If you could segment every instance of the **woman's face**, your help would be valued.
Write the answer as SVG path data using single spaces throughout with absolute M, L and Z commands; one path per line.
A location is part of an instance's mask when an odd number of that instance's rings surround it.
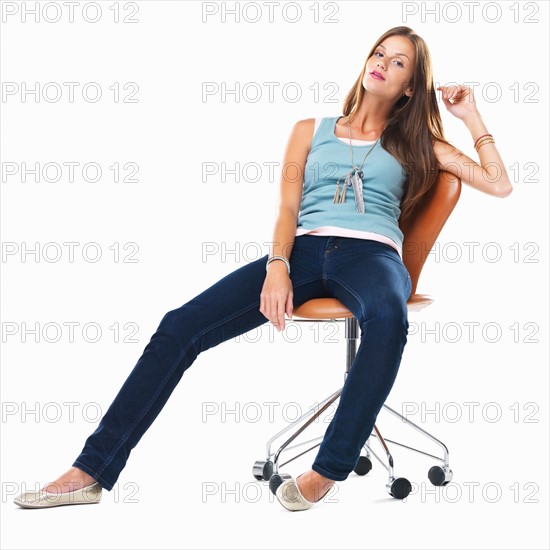
M 408 38 L 398 35 L 393 35 L 384 40 L 375 50 L 372 56 L 368 59 L 363 81 L 363 87 L 370 93 L 384 97 L 395 102 L 407 91 L 411 84 L 415 60 L 414 46 Z M 371 73 L 375 70 L 383 78 L 378 78 Z

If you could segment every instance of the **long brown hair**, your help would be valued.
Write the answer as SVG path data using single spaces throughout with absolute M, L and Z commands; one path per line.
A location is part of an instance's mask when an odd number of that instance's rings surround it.
M 434 153 L 432 139 L 448 143 L 444 136 L 443 128 L 434 88 L 431 58 L 427 45 L 423 39 L 408 26 L 397 26 L 382 34 L 369 52 L 362 71 L 346 97 L 343 108 L 343 114 L 352 120 L 361 103 L 365 90 L 362 84 L 366 69 L 367 60 L 372 56 L 379 44 L 392 35 L 400 35 L 409 39 L 415 47 L 415 62 L 411 84 L 412 96 L 403 95 L 395 104 L 391 110 L 387 125 L 381 135 L 380 143 L 403 167 L 407 175 L 404 194 L 401 203 L 400 224 L 405 224 L 417 204 L 437 180 L 439 169 L 438 161 Z

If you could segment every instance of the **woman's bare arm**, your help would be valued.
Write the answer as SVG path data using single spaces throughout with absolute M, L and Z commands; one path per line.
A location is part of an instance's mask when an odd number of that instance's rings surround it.
M 479 158 L 479 163 L 474 160 L 452 145 L 434 141 L 434 152 L 437 158 L 441 169 L 452 173 L 461 179 L 461 181 L 487 194 L 501 198 L 506 197 L 512 192 L 513 188 L 502 160 L 495 143 L 489 143 L 479 148 L 478 154 Z M 479 114 L 475 114 L 464 120 L 474 140 L 483 135 L 489 133 Z
M 305 166 L 312 140 L 314 128 L 314 119 L 306 119 L 297 122 L 293 127 L 286 151 L 281 176 L 280 202 L 271 245 L 271 251 L 269 257 L 280 255 L 289 260 L 293 248 L 302 194 Z M 285 328 L 285 313 L 291 318 L 293 307 L 293 287 L 286 265 L 283 261 L 277 260 L 269 264 L 260 297 L 260 311 L 280 331 Z
M 281 255 L 289 260 L 294 242 L 302 194 L 306 160 L 311 146 L 315 120 L 311 118 L 297 121 L 292 130 L 286 149 L 281 176 L 280 193 L 280 198 L 277 217 L 274 229 L 270 256 Z M 279 270 L 287 270 L 283 261 L 275 261 L 269 264 L 268 271 L 275 267 Z
M 440 169 L 450 172 L 460 178 L 462 182 L 490 195 L 503 198 L 509 196 L 513 189 L 503 161 L 498 151 L 495 143 L 488 143 L 479 148 L 477 153 L 479 157 L 479 163 L 474 160 L 452 145 L 441 142 L 434 141 L 434 153 L 438 160 Z M 468 86 L 460 85 L 459 86 L 439 87 L 443 92 L 442 97 L 448 110 L 463 121 L 470 132 L 474 141 L 483 135 L 490 133 L 486 127 L 476 106 L 472 91 Z M 451 104 L 450 99 L 456 100 Z

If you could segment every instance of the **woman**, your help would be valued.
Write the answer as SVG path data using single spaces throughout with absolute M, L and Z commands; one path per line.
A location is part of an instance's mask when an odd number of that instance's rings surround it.
M 203 351 L 264 324 L 268 320 L 280 331 L 285 328 L 285 313 L 290 318 L 294 307 L 316 297 L 337 297 L 354 313 L 361 326 L 361 342 L 332 420 L 310 470 L 283 483 L 276 492 L 279 502 L 289 510 L 306 510 L 325 495 L 336 481 L 344 481 L 353 469 L 397 374 L 408 334 L 407 301 L 413 285 L 401 258 L 402 235 L 398 222 L 406 222 L 418 202 L 436 181 L 439 169 L 447 170 L 478 190 L 497 197 L 506 197 L 513 191 L 501 157 L 478 112 L 471 89 L 464 86 L 439 87 L 447 110 L 466 124 L 480 159 L 478 164 L 445 140 L 434 88 L 430 56 L 425 42 L 410 27 L 400 26 L 383 33 L 371 50 L 361 73 L 345 100 L 343 116 L 301 120 L 294 125 L 285 154 L 280 203 L 270 254 L 235 270 L 182 306 L 166 313 L 137 363 L 70 469 L 38 491 L 22 493 L 14 501 L 22 507 L 48 507 L 63 504 L 100 502 L 102 487 L 111 491 L 132 450 L 160 412 L 185 371 Z

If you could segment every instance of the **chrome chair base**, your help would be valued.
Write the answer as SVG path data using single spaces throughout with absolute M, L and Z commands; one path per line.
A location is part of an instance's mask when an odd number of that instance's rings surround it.
M 375 423 L 373 431 L 364 445 L 366 456 L 360 456 L 354 470 L 357 475 L 366 475 L 372 468 L 371 454 L 389 471 L 385 490 L 394 498 L 403 499 L 409 495 L 412 489 L 411 483 L 405 477 L 394 477 L 394 459 L 386 443 L 393 444 L 430 457 L 441 462 L 441 465 L 432 466 L 428 472 L 428 478 L 434 486 L 445 486 L 452 480 L 453 474 L 449 466 L 449 452 L 445 444 L 428 432 L 384 403 L 383 408 L 400 419 L 407 425 L 440 446 L 443 452 L 443 458 L 434 455 L 424 451 L 383 437 Z M 255 479 L 269 481 L 270 490 L 275 493 L 281 483 L 293 476 L 278 472 L 280 468 L 319 446 L 325 435 L 299 443 L 289 445 L 329 407 L 341 396 L 342 387 L 317 405 L 312 407 L 300 417 L 275 434 L 266 444 L 266 458 L 255 462 L 253 466 L 253 475 Z M 345 322 L 346 354 L 346 377 L 355 357 L 359 335 L 359 326 L 356 317 L 341 319 L 331 319 L 336 322 Z M 275 441 L 309 417 L 306 421 L 297 429 L 273 452 L 272 447 Z M 386 463 L 374 452 L 370 443 L 371 439 L 377 439 L 385 454 Z M 281 462 L 281 454 L 305 446 L 309 447 L 297 453 L 285 462 Z M 303 320 L 293 319 L 298 322 L 311 322 L 312 319 Z

